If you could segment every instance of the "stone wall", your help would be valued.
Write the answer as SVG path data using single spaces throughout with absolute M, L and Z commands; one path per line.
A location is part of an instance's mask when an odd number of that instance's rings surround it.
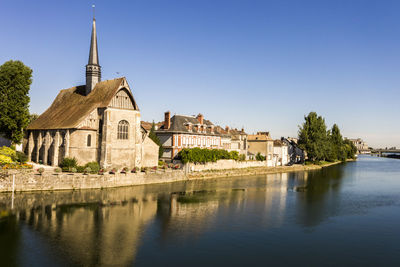
M 220 160 L 216 162 L 211 162 L 203 164 L 198 164 L 190 163 L 189 166 L 189 170 L 195 172 L 209 170 L 217 170 L 234 169 L 238 169 L 254 167 L 266 167 L 267 165 L 266 161 L 245 161 L 225 160 Z
M 66 173 L 57 174 L 52 171 L 46 171 L 41 175 L 32 170 L 5 171 L 0 172 L 0 192 L 8 192 L 12 191 L 12 183 L 14 173 L 15 175 L 15 191 L 65 190 L 90 189 L 96 189 L 136 185 L 162 183 L 186 180 L 187 179 L 183 170 L 161 170 L 144 173 L 145 172 L 121 174 L 123 173 L 101 175 L 93 174 L 86 175 L 79 173 L 74 174 Z
M 151 167 L 158 166 L 158 164 L 159 146 L 151 139 L 147 136 L 146 136 L 143 142 L 142 151 L 142 167 Z

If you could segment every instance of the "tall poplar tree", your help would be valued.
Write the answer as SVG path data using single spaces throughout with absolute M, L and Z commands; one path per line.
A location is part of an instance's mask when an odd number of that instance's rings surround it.
M 299 139 L 298 143 L 300 147 L 306 151 L 308 158 L 312 161 L 318 161 L 325 160 L 326 154 L 326 150 L 328 145 L 327 131 L 325 121 L 321 116 L 318 116 L 316 112 L 311 112 L 304 118 L 305 122 L 299 128 L 299 133 L 298 131 Z
M 329 142 L 334 155 L 334 158 L 330 159 L 330 161 L 339 160 L 343 161 L 346 160 L 346 153 L 343 141 L 343 138 L 340 132 L 340 130 L 337 124 L 334 124 L 330 132 L 329 138 Z
M 9 60 L 0 66 L 0 133 L 6 138 L 17 144 L 22 142 L 23 134 L 23 129 L 26 128 L 29 122 L 29 106 L 30 98 L 28 95 L 32 81 L 32 70 L 20 61 Z

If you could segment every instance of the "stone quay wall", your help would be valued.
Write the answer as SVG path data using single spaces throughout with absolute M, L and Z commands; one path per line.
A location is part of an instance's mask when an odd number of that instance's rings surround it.
M 212 170 L 219 170 L 236 169 L 240 169 L 258 167 L 267 167 L 267 161 L 246 161 L 224 160 L 219 160 L 216 162 L 210 162 L 203 164 L 198 164 L 190 163 L 188 164 L 190 172 L 198 172 Z
M 0 170 L 0 193 L 7 192 L 12 192 L 13 184 L 13 175 L 15 175 L 15 185 L 14 189 L 16 192 L 33 191 L 75 190 L 88 189 L 98 189 L 130 186 L 139 185 L 167 183 L 182 181 L 211 179 L 223 177 L 246 176 L 262 175 L 275 173 L 316 170 L 336 164 L 340 164 L 340 162 L 331 163 L 322 166 L 316 165 L 301 165 L 270 167 L 266 167 L 265 164 L 261 166 L 252 166 L 263 162 L 247 162 L 230 165 L 229 161 L 225 161 L 227 162 L 214 164 L 195 165 L 195 171 L 187 170 L 194 166 L 189 165 L 185 166 L 184 170 L 162 170 L 125 174 L 121 173 L 100 175 L 96 174 L 63 173 L 57 174 L 52 170 L 47 170 L 41 175 L 32 170 Z M 218 167 L 220 169 L 211 169 Z M 235 168 L 228 168 L 231 166 Z
M 15 175 L 15 191 L 41 191 L 64 190 L 97 189 L 118 187 L 148 184 L 152 184 L 187 180 L 184 170 L 159 170 L 145 173 L 143 172 L 122 174 L 124 173 L 108 174 L 101 175 L 95 174 L 87 174 L 77 173 L 73 174 L 69 173 L 63 173 L 57 174 L 52 171 L 46 171 L 41 175 L 32 170 L 10 170 L 6 172 L 2 171 L 0 174 L 0 192 L 11 192 L 13 185 L 13 175 Z

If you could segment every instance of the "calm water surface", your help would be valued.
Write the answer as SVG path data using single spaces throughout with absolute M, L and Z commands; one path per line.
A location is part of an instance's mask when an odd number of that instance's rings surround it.
M 358 161 L 331 167 L 318 171 L 281 174 L 157 185 L 115 189 L 66 192 L 17 194 L 11 211 L 11 195 L 0 193 L 0 266 L 262 266 L 294 266 L 400 266 L 400 160 L 362 156 Z

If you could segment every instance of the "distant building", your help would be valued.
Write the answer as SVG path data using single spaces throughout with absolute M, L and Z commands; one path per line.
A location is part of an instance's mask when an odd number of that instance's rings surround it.
M 284 166 L 288 164 L 289 163 L 288 146 L 286 143 L 280 140 L 274 140 L 273 145 L 274 143 L 274 152 L 273 156 L 274 166 Z
M 357 153 L 360 154 L 369 154 L 370 152 L 370 150 L 366 142 L 365 142 L 360 138 L 356 138 L 358 139 L 349 139 L 355 146 L 357 149 Z
M 297 142 L 297 138 L 289 138 L 291 137 L 286 138 L 282 137 L 281 140 L 283 142 L 288 146 L 288 151 L 289 163 L 296 164 L 300 164 L 304 163 L 305 159 L 305 152 L 298 146 Z
M 164 122 L 159 128 L 156 133 L 159 138 L 164 149 L 164 153 L 162 159 L 169 161 L 174 159 L 183 148 L 196 148 L 222 149 L 224 148 L 222 143 L 223 135 L 219 132 L 214 124 L 208 120 L 205 120 L 203 114 L 199 114 L 196 116 L 176 115 L 172 116 L 168 110 L 164 115 Z
M 264 156 L 266 157 L 267 165 L 268 166 L 274 166 L 273 161 L 273 156 L 274 152 L 273 145 L 274 147 L 274 142 L 270 136 L 269 132 L 257 132 L 257 134 L 255 135 L 248 135 L 247 138 L 248 147 L 248 151 L 251 156 L 252 157 L 258 154 L 259 153 Z

